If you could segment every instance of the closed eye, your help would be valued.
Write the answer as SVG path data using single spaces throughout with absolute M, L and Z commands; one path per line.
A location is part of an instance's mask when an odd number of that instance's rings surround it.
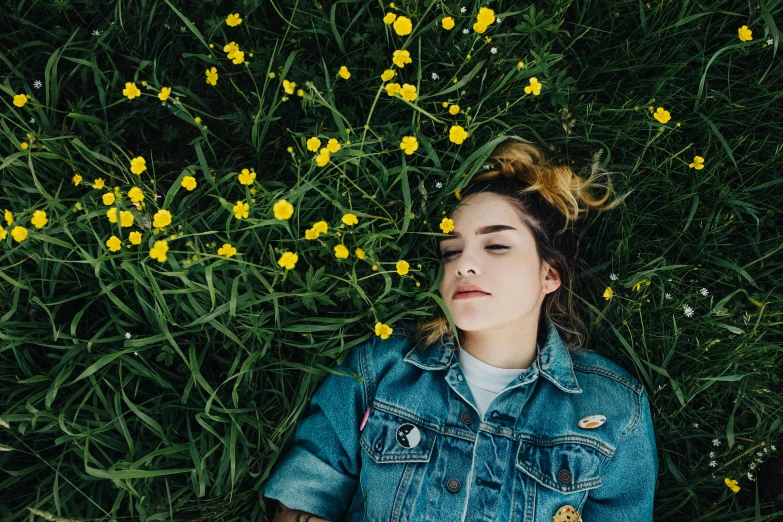
M 443 252 L 440 256 L 442 260 L 453 255 L 459 252 L 462 252 L 459 250 L 452 250 L 450 251 Z M 489 249 L 493 249 L 497 250 L 502 249 L 509 249 L 510 247 L 504 245 L 494 244 L 487 247 L 485 248 Z

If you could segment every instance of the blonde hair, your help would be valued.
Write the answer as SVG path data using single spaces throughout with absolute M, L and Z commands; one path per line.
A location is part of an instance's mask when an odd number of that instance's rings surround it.
M 545 318 L 549 318 L 559 329 L 564 342 L 568 348 L 585 348 L 588 336 L 587 328 L 577 312 L 572 296 L 573 266 L 577 256 L 570 249 L 568 243 L 574 236 L 565 234 L 574 222 L 585 217 L 589 210 L 602 211 L 609 210 L 620 204 L 633 190 L 609 203 L 605 203 L 612 194 L 610 172 L 602 170 L 599 165 L 600 152 L 594 156 L 588 179 L 579 176 L 567 165 L 554 165 L 547 160 L 541 150 L 533 144 L 509 138 L 495 147 L 489 158 L 489 168 L 472 178 L 463 190 L 460 199 L 483 191 L 499 195 L 514 207 L 533 235 L 541 264 L 546 262 L 560 273 L 562 286 L 546 295 L 542 303 L 542 313 L 539 322 L 539 336 L 545 329 Z M 454 339 L 448 320 L 441 309 L 435 318 L 417 323 L 415 333 L 416 340 L 424 346 L 443 341 L 445 337 Z M 591 194 L 594 188 L 606 189 L 599 198 Z M 457 327 L 460 345 L 464 340 L 464 333 Z M 602 177 L 607 177 L 608 186 L 597 181 Z

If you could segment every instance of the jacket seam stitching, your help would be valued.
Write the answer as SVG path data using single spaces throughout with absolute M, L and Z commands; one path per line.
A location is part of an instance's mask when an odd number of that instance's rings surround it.
M 602 375 L 612 379 L 626 386 L 636 393 L 637 396 L 641 394 L 643 390 L 639 384 L 603 367 L 591 365 L 587 365 L 580 363 L 574 363 L 573 367 L 585 373 L 593 373 Z

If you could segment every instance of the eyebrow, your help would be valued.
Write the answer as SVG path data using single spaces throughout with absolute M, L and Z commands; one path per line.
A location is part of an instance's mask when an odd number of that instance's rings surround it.
M 492 233 L 500 231 L 509 230 L 517 230 L 516 228 L 506 225 L 498 224 L 500 225 L 493 225 L 482 227 L 476 230 L 475 235 L 480 235 Z M 462 238 L 461 234 L 458 232 L 454 232 L 450 235 L 453 237 L 441 239 L 441 242 L 449 240 L 455 238 Z

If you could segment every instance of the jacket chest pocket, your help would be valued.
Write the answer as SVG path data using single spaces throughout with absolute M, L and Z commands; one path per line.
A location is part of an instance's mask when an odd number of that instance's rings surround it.
M 587 443 L 543 441 L 539 442 L 521 441 L 516 458 L 519 490 L 515 496 L 518 500 L 514 510 L 520 521 L 528 522 L 551 521 L 560 508 L 567 506 L 580 510 L 589 494 L 588 490 L 602 487 L 600 472 L 608 456 L 597 448 Z
M 378 409 L 372 408 L 359 439 L 363 454 L 359 490 L 356 494 L 365 497 L 363 516 L 356 520 L 389 520 L 393 522 L 409 520 L 409 515 L 417 509 L 416 500 L 437 440 L 438 432 L 424 426 L 415 420 L 399 414 L 392 414 Z

